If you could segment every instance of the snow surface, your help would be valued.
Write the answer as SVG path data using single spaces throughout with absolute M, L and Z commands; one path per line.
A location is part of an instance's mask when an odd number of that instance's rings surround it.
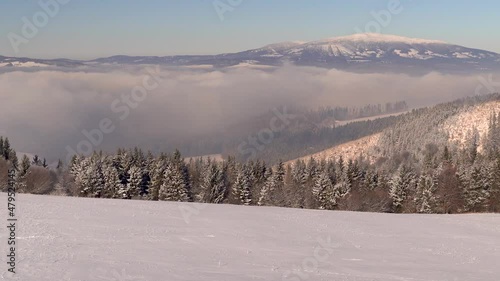
M 466 215 L 403 215 L 322 211 L 260 207 L 96 199 L 43 196 L 19 194 L 17 198 L 18 225 L 17 240 L 17 273 L 13 280 L 33 281 L 54 280 L 113 280 L 117 281 L 148 280 L 154 281 L 199 280 L 227 281 L 266 280 L 391 281 L 497 281 L 500 274 L 500 215 L 488 214 Z M 6 243 L 2 242 L 0 247 L 3 267 L 0 280 L 6 279 Z M 6 195 L 2 192 L 0 199 L 7 204 Z M 5 231 L 1 231 L 1 240 L 6 241 Z M 6 213 L 2 212 L 2 220 L 6 220 Z

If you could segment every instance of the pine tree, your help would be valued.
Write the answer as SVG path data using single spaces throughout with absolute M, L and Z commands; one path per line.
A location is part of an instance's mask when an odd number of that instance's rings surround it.
M 181 171 L 176 167 L 172 163 L 166 167 L 164 174 L 164 179 L 159 191 L 159 200 L 173 201 L 184 202 L 188 200 L 186 185 Z
M 149 166 L 151 166 L 150 175 L 151 179 L 148 196 L 146 197 L 150 200 L 159 200 L 159 191 L 164 181 L 165 169 L 167 165 L 166 161 L 160 158 L 156 160 Z
M 421 175 L 418 181 L 417 192 L 414 199 L 416 206 L 416 211 L 420 213 L 433 213 L 434 211 L 435 198 L 434 194 L 435 190 L 435 183 L 434 179 L 430 176 L 426 175 Z
M 250 205 L 252 201 L 251 196 L 251 181 L 250 176 L 249 165 L 243 165 L 239 167 L 237 177 L 233 187 L 233 195 L 237 198 L 238 198 L 241 204 L 246 205 Z
M 185 186 L 187 201 L 191 201 L 192 197 L 191 190 L 192 188 L 190 180 L 189 170 L 185 162 L 183 157 L 181 155 L 180 151 L 176 149 L 173 155 L 172 160 L 175 169 L 177 169 L 181 174 L 183 183 Z
M 103 167 L 104 184 L 103 197 L 110 198 L 120 198 L 120 196 L 119 192 L 123 187 L 123 186 L 120 179 L 119 174 L 115 167 L 110 163 L 105 164 Z
M 15 185 L 16 183 L 16 189 L 18 192 L 22 192 L 26 190 L 27 186 L 27 182 L 26 182 L 30 167 L 30 162 L 29 158 L 25 155 L 24 155 L 19 166 L 18 172 L 16 174 L 16 180 Z
M 21 161 L 21 163 L 19 169 L 19 174 L 21 175 L 25 175 L 27 174 L 29 169 L 31 166 L 29 158 L 25 155 L 24 155 Z
M 8 138 L 5 138 L 3 142 L 3 157 L 5 160 L 9 160 L 11 155 L 11 153 L 10 142 Z
M 479 134 L 478 129 L 474 127 L 472 130 L 468 131 L 466 143 L 466 151 L 469 163 L 472 165 L 475 162 L 478 155 L 479 139 Z
M 41 160 L 38 155 L 34 155 L 32 162 L 33 165 L 37 166 L 41 166 L 42 164 Z
M 485 149 L 489 158 L 490 159 L 494 159 L 499 148 L 498 145 L 499 145 L 498 132 L 500 130 L 496 113 L 492 112 L 490 116 L 489 121 L 488 132 L 485 141 Z
M 339 201 L 343 196 L 338 186 L 334 186 L 326 170 L 320 172 L 319 176 L 316 179 L 315 184 L 313 188 L 313 194 L 318 202 L 318 206 L 320 209 L 331 210 L 335 209 L 339 202 Z
M 18 163 L 19 165 L 17 155 L 14 149 L 10 149 L 9 156 L 9 160 L 14 168 L 15 169 L 17 170 L 18 168 Z
M 463 188 L 463 194 L 465 201 L 465 211 L 478 211 L 483 209 L 482 204 L 488 199 L 489 195 L 488 188 L 485 184 L 485 178 L 479 167 L 472 167 L 469 169 L 464 171 L 460 174 L 460 178 Z
M 84 160 L 79 163 L 78 167 L 75 167 L 75 182 L 78 187 L 80 195 L 86 197 L 100 197 L 102 192 L 104 188 L 104 177 L 102 173 L 102 169 L 100 161 L 97 160 L 95 155 L 91 156 L 93 157 L 84 158 Z
M 276 185 L 276 177 L 274 176 L 272 168 L 268 168 L 265 172 L 264 177 L 266 179 L 264 184 L 260 192 L 258 203 L 259 206 L 267 206 L 272 205 L 270 194 L 273 192 Z
M 203 177 L 201 185 L 201 189 L 200 198 L 203 202 L 220 204 L 225 200 L 226 194 L 226 189 L 225 176 L 217 163 L 211 161 L 207 163 L 203 173 Z
M 408 192 L 412 190 L 415 184 L 415 180 L 414 175 L 410 168 L 405 165 L 403 165 L 392 180 L 390 184 L 391 186 L 389 194 L 392 199 L 393 203 L 393 207 L 395 212 L 401 212 L 402 210 L 404 201 L 407 199 Z
M 143 176 L 142 169 L 136 166 L 132 166 L 128 172 L 130 176 L 129 177 L 127 185 L 119 191 L 120 196 L 125 199 L 130 199 L 135 196 L 138 196 L 142 187 L 142 182 Z
M 492 184 L 490 192 L 490 199 L 488 204 L 489 206 L 490 211 L 495 212 L 500 212 L 500 153 L 497 153 L 496 159 L 492 165 L 491 173 L 490 178 L 491 178 Z

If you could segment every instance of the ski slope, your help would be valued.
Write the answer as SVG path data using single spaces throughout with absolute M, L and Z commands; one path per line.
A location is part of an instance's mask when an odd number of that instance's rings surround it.
M 456 215 L 405 215 L 341 212 L 275 208 L 96 199 L 28 195 L 17 194 L 18 227 L 17 234 L 17 274 L 13 277 L 6 272 L 7 235 L 3 226 L 0 241 L 2 272 L 0 279 L 30 281 L 55 280 L 174 281 L 179 280 L 200 281 L 292 280 L 365 281 L 458 281 L 500 281 L 500 215 L 490 214 Z M 1 192 L 0 199 L 7 208 L 7 195 Z M 2 220 L 6 224 L 6 212 L 1 211 Z

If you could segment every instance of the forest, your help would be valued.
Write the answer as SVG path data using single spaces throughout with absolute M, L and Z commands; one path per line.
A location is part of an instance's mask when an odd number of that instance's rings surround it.
M 145 152 L 137 147 L 130 149 L 120 148 L 114 153 L 95 152 L 91 155 L 74 155 L 70 163 L 64 164 L 60 161 L 57 167 L 48 167 L 45 161 L 36 156 L 31 159 L 25 155 L 19 160 L 8 138 L 0 138 L 0 182 L 6 187 L 8 167 L 16 169 L 15 183 L 17 192 L 100 198 L 173 201 L 284 207 L 314 209 L 406 213 L 437 213 L 500 212 L 500 112 L 489 113 L 488 129 L 484 138 L 480 138 L 476 128 L 463 128 L 467 133 L 467 141 L 463 144 L 452 141 L 447 134 L 433 129 L 457 113 L 470 110 L 484 103 L 500 101 L 500 94 L 486 96 L 469 98 L 433 107 L 414 110 L 401 116 L 390 119 L 391 125 L 384 129 L 378 147 L 380 154 L 376 161 L 368 161 L 364 156 L 349 160 L 338 154 L 330 161 L 310 159 L 306 161 L 298 160 L 292 163 L 285 163 L 282 159 L 270 164 L 258 159 L 243 161 L 234 156 L 227 156 L 223 162 L 208 158 L 191 158 L 186 161 L 178 150 L 170 154 Z M 339 126 L 336 131 L 340 140 L 343 134 Z

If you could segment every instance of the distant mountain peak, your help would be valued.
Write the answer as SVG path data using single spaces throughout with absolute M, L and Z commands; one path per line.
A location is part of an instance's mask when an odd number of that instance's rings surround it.
M 446 73 L 470 73 L 474 71 L 485 72 L 500 71 L 500 54 L 493 52 L 446 43 L 442 41 L 413 38 L 395 35 L 371 33 L 360 33 L 356 34 L 308 42 L 298 41 L 290 41 L 266 45 L 260 48 L 247 50 L 235 53 L 228 53 L 216 55 L 184 55 L 159 57 L 155 56 L 114 56 L 88 61 L 56 60 L 41 60 L 25 58 L 14 58 L 0 57 L 0 67 L 14 66 L 18 67 L 63 66 L 71 67 L 88 65 L 94 67 L 100 64 L 113 65 L 150 65 L 157 64 L 173 66 L 186 66 L 190 67 L 200 65 L 218 68 L 231 67 L 254 67 L 259 64 L 268 67 L 276 67 L 288 64 L 319 67 L 359 72 L 400 72 L 423 74 L 435 71 Z

